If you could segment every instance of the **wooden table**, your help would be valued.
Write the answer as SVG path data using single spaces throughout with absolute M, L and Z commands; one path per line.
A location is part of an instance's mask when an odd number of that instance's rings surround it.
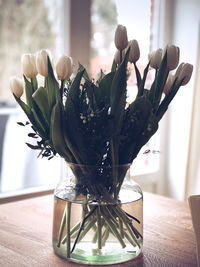
M 47 195 L 0 205 L 0 266 L 5 267 L 60 267 L 83 266 L 76 264 L 70 263 L 60 258 L 54 254 L 51 244 L 51 238 L 53 203 L 53 199 L 52 195 Z M 136 259 L 123 264 L 116 264 L 111 266 L 117 266 L 130 267 L 134 266 L 163 267 L 167 266 L 182 267 L 188 267 L 197 266 L 194 234 L 192 226 L 190 213 L 187 203 L 181 202 L 164 197 L 147 193 L 144 193 L 144 247 L 143 254 Z

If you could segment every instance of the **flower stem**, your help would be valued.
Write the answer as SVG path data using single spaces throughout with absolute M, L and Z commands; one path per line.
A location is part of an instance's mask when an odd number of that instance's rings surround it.
M 70 233 L 70 227 L 71 211 L 71 202 L 67 202 L 67 207 L 66 218 L 67 216 L 66 221 L 66 228 L 67 232 L 66 237 L 67 237 L 66 241 L 67 249 L 67 258 L 70 258 L 70 246 L 71 242 Z
M 64 229 L 66 222 L 66 206 L 63 213 L 63 216 L 61 222 L 59 231 L 58 240 L 57 247 L 60 247 L 62 237 Z
M 101 249 L 102 247 L 102 227 L 101 216 L 100 207 L 98 207 L 96 211 L 97 217 L 97 231 L 98 245 L 98 249 Z
M 64 84 L 64 80 L 61 80 L 60 94 L 61 104 L 63 100 Z
M 124 248 L 126 247 L 126 245 L 123 240 L 115 225 L 109 217 L 107 217 L 102 207 L 101 210 L 102 215 L 104 218 L 108 226 L 113 234 L 118 240 L 120 243 L 123 249 Z
M 123 212 L 119 206 L 116 206 L 114 212 L 116 212 L 119 217 L 121 217 L 128 231 L 135 243 L 135 247 L 137 244 L 139 248 L 141 247 L 136 238 L 135 234 L 132 230 L 129 224 L 130 222 L 131 224 L 131 222 L 124 212 Z
M 109 236 L 109 231 L 110 233 L 109 228 L 107 225 L 106 228 L 103 234 L 102 239 L 102 246 L 105 246 L 106 240 L 107 240 Z
M 75 240 L 74 244 L 72 248 L 71 253 L 73 252 L 78 241 L 79 237 L 81 233 L 84 228 L 84 225 L 87 220 L 94 212 L 97 208 L 97 206 L 95 206 L 88 214 L 84 219 L 81 224 L 80 228 Z

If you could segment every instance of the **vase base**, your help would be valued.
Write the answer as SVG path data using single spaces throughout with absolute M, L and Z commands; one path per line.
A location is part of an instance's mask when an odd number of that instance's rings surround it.
M 66 248 L 63 244 L 59 249 L 55 243 L 54 246 L 54 250 L 57 255 L 69 261 L 90 265 L 101 265 L 121 263 L 131 260 L 137 257 L 141 254 L 142 250 L 141 248 L 137 247 L 135 247 L 131 246 L 133 245 L 127 244 L 125 248 L 121 248 L 118 243 L 114 242 L 110 242 L 105 245 L 102 249 L 98 249 L 96 248 L 96 244 L 92 244 L 91 242 L 82 242 L 74 251 L 71 255 L 70 258 L 67 257 L 66 252 Z

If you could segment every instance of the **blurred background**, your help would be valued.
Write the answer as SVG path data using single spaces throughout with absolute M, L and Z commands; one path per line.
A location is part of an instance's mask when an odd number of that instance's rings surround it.
M 135 39 L 139 42 L 141 56 L 138 62 L 138 67 L 142 73 L 148 61 L 148 53 L 160 47 L 164 47 L 168 44 L 174 44 L 180 47 L 180 62 L 187 62 L 194 65 L 194 71 L 191 81 L 185 86 L 181 88 L 162 121 L 158 132 L 143 149 L 131 168 L 131 173 L 144 190 L 164 195 L 180 200 L 186 199 L 189 195 L 200 193 L 200 158 L 199 154 L 200 130 L 200 82 L 199 77 L 200 69 L 200 0 L 194 0 L 108 0 L 0 0 L 0 197 L 14 196 L 26 193 L 41 192 L 54 188 L 56 184 L 65 174 L 65 165 L 59 157 L 50 160 L 37 158 L 37 152 L 29 149 L 24 142 L 31 142 L 27 136 L 28 131 L 27 127 L 20 127 L 17 122 L 26 122 L 26 118 L 15 102 L 9 88 L 9 77 L 15 75 L 22 76 L 21 63 L 21 55 L 25 53 L 34 53 L 43 48 L 49 48 L 52 52 L 54 64 L 63 53 L 73 57 L 75 67 L 79 62 L 89 69 L 90 75 L 93 79 L 100 68 L 106 73 L 110 70 L 115 50 L 113 39 L 117 24 L 126 25 L 129 39 Z M 128 97 L 133 100 L 136 90 L 136 81 L 133 69 L 128 84 Z M 149 73 L 147 87 L 151 84 L 154 75 L 153 71 Z M 149 153 L 143 154 L 148 149 Z

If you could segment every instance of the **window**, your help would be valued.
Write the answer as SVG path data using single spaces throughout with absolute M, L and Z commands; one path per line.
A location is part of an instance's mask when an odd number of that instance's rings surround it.
M 91 39 L 91 49 L 90 68 L 91 76 L 95 78 L 96 73 L 101 69 L 105 72 L 111 71 L 110 70 L 116 49 L 113 40 L 113 38 L 117 24 L 125 25 L 127 29 L 129 40 L 135 39 L 138 41 L 140 49 L 140 58 L 137 65 L 141 73 L 142 74 L 148 62 L 148 55 L 152 47 L 152 31 L 154 19 L 153 12 L 154 1 L 148 0 L 136 1 L 124 0 L 126 1 L 114 0 L 108 1 L 96 0 L 92 0 L 91 25 L 92 30 Z M 131 171 L 132 175 L 137 175 L 153 173 L 157 172 L 159 168 L 159 136 L 158 134 L 150 140 L 134 162 Z M 129 69 L 131 73 L 128 82 L 128 101 L 132 102 L 135 98 L 137 91 L 137 87 L 135 73 L 133 66 L 129 64 Z M 153 69 L 148 75 L 146 87 L 149 88 L 152 82 L 153 76 Z M 150 152 L 148 153 L 142 154 L 145 150 Z
M 25 122 L 26 118 L 21 111 L 16 105 L 8 89 L 9 83 L 9 76 L 16 75 L 22 76 L 21 70 L 19 70 L 21 53 L 32 53 L 43 48 L 48 48 L 52 51 L 55 60 L 63 52 L 73 57 L 76 64 L 78 60 L 86 67 L 90 66 L 90 76 L 94 77 L 101 67 L 106 73 L 110 69 L 115 51 L 113 39 L 115 29 L 117 24 L 121 24 L 126 25 L 128 33 L 129 39 L 137 39 L 139 43 L 141 56 L 138 63 L 139 70 L 143 72 L 148 60 L 148 53 L 152 46 L 152 23 L 155 19 L 152 15 L 152 8 L 154 4 L 154 0 L 144 0 L 136 1 L 126 0 L 122 1 L 118 0 L 56 0 L 10 0 L 6 1 L 0 1 L 0 18 L 1 22 L 0 31 L 1 36 L 0 53 L 1 63 L 0 82 L 0 193 L 4 193 L 23 189 L 25 188 L 50 185 L 54 186 L 63 174 L 63 168 L 61 160 L 57 157 L 49 161 L 45 159 L 37 159 L 37 152 L 29 149 L 23 142 L 32 142 L 27 137 L 27 132 L 16 124 L 17 121 Z M 154 173 L 159 170 L 159 154 L 148 153 L 139 155 L 137 165 L 133 167 L 133 174 L 144 174 L 144 169 L 147 174 Z M 136 79 L 133 70 L 128 85 L 129 98 L 133 99 L 136 92 Z M 159 151 L 159 134 L 146 145 L 146 149 Z M 151 81 L 151 75 L 148 76 L 149 82 Z M 91 40 L 89 40 L 90 32 L 91 28 Z
M 25 142 L 32 142 L 27 139 L 27 131 L 15 123 L 20 121 L 24 122 L 27 120 L 21 110 L 17 105 L 9 89 L 9 77 L 15 75 L 22 76 L 22 70 L 20 69 L 21 53 L 34 53 L 39 50 L 45 48 L 49 48 L 55 57 L 60 44 L 59 29 L 59 16 L 61 1 L 47 0 L 9 0 L 7 1 L 0 1 L 0 34 L 1 38 L 0 47 L 0 58 L 1 62 L 0 71 L 0 159 L 0 193 L 8 193 L 12 191 L 19 190 L 26 188 L 55 184 L 61 172 L 60 159 L 56 158 L 51 161 L 51 165 L 46 159 L 37 159 L 37 152 L 30 149 L 25 145 Z

